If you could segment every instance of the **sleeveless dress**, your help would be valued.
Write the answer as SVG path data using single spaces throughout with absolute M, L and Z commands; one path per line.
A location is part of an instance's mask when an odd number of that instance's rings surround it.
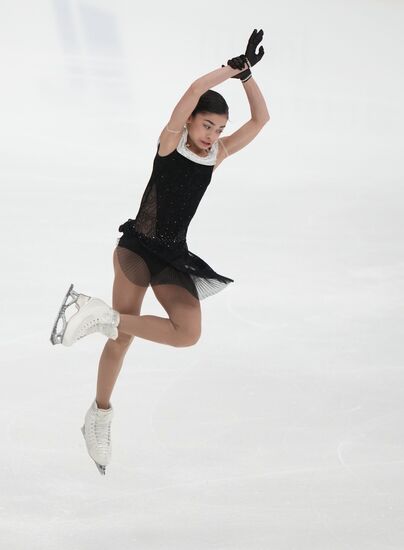
M 139 210 L 134 220 L 130 218 L 118 228 L 123 234 L 117 241 L 117 253 L 120 266 L 128 279 L 133 283 L 144 287 L 162 284 L 176 284 L 186 289 L 196 298 L 201 300 L 222 290 L 234 280 L 216 272 L 201 258 L 189 250 L 186 239 L 188 227 L 211 180 L 218 150 L 218 140 L 213 144 L 207 156 L 202 157 L 189 150 L 186 145 L 188 131 L 185 126 L 176 149 L 168 155 L 162 156 L 158 154 L 160 143 L 158 143 L 151 176 L 143 194 Z

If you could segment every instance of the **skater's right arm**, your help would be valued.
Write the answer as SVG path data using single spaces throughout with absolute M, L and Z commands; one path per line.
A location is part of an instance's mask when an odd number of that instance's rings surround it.
M 196 89 L 200 97 L 204 93 L 211 88 L 240 73 L 249 68 L 247 61 L 241 69 L 235 69 L 228 65 L 214 70 L 202 76 L 193 82 L 192 86 Z
M 195 88 L 191 85 L 186 91 L 175 107 L 168 122 L 164 127 L 159 137 L 158 152 L 159 156 L 165 156 L 171 153 L 177 146 L 181 136 L 184 127 L 187 120 L 192 113 L 199 100 L 199 96 Z
M 180 134 L 188 118 L 192 113 L 198 102 L 200 96 L 199 96 L 196 88 L 191 84 L 174 108 L 169 121 L 163 130 L 161 136 L 167 132 L 172 135 L 174 133 Z
M 263 36 L 263 30 L 254 29 L 249 39 L 245 52 L 246 53 L 228 60 L 228 64 L 212 71 L 195 80 L 190 86 L 175 107 L 168 123 L 163 130 L 160 137 L 170 141 L 169 135 L 171 135 L 171 141 L 178 140 L 185 124 L 198 102 L 201 95 L 211 88 L 221 83 L 230 78 L 233 78 L 245 71 L 248 78 L 244 79 L 242 74 L 241 76 L 243 83 L 251 77 L 251 73 L 250 68 L 255 65 L 261 59 L 264 54 L 264 48 L 261 46 L 257 54 L 255 51 Z
M 187 120 L 192 113 L 198 102 L 200 97 L 204 92 L 248 68 L 247 61 L 242 68 L 235 69 L 228 65 L 215 70 L 199 78 L 192 83 L 181 98 L 175 107 L 167 124 L 161 134 L 160 138 L 167 132 L 170 134 L 181 133 L 184 126 Z
M 226 66 L 215 70 L 201 77 L 192 83 L 181 98 L 175 107 L 168 122 L 162 131 L 159 138 L 160 146 L 159 153 L 165 155 L 176 147 L 185 124 L 192 113 L 198 102 L 201 95 L 206 91 L 212 87 L 243 71 L 248 65 L 247 63 L 240 69 L 234 69 L 230 66 Z

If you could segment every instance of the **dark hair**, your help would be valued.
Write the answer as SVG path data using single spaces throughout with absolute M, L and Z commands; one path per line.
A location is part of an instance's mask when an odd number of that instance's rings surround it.
M 190 116 L 194 116 L 198 113 L 206 113 L 208 112 L 218 114 L 225 114 L 229 119 L 229 108 L 223 96 L 219 93 L 213 90 L 209 89 L 201 95 L 198 102 Z

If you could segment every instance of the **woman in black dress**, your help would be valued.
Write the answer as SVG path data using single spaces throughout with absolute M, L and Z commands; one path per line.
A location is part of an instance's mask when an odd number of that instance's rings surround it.
M 87 413 L 82 430 L 90 454 L 102 474 L 111 457 L 110 428 L 113 410 L 109 400 L 127 351 L 135 336 L 175 347 L 191 346 L 197 342 L 201 333 L 201 314 L 200 301 L 224 289 L 233 279 L 218 273 L 202 259 L 188 249 L 186 237 L 189 224 L 211 180 L 213 172 L 223 160 L 243 148 L 255 138 L 269 119 L 266 103 L 250 70 L 264 55 L 263 46 L 255 53 L 264 33 L 255 29 L 250 37 L 245 54 L 229 60 L 228 64 L 205 75 L 193 82 L 175 107 L 168 122 L 159 137 L 151 176 L 143 194 L 137 215 L 118 227 L 122 233 L 113 252 L 114 274 L 112 308 L 99 299 L 77 293 L 70 287 L 52 332 L 51 341 L 69 346 L 90 333 L 100 332 L 109 337 L 101 356 L 99 365 L 96 397 Z M 210 89 L 229 78 L 241 79 L 250 105 L 251 118 L 232 135 L 220 137 L 227 124 L 229 113 L 227 103 L 220 94 Z M 140 315 L 143 298 L 149 285 L 169 318 L 150 315 Z M 64 311 L 74 303 L 79 311 L 66 322 Z M 56 334 L 56 324 L 62 316 L 64 322 L 63 333 Z M 70 304 L 65 305 L 69 295 L 74 299 Z

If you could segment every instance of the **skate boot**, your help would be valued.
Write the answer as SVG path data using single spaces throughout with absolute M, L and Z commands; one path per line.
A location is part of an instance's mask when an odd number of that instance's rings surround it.
M 85 421 L 81 429 L 84 438 L 86 443 L 87 450 L 90 456 L 94 461 L 101 475 L 105 475 L 106 471 L 106 467 L 109 463 L 111 459 L 111 424 L 113 416 L 113 409 L 111 403 L 109 410 L 99 409 L 95 398 L 85 416 Z
M 99 332 L 114 340 L 118 337 L 118 327 L 120 320 L 119 312 L 108 306 L 103 300 L 78 293 L 73 290 L 73 284 L 71 284 L 65 297 L 52 330 L 51 339 L 52 344 L 56 344 L 61 343 L 66 346 L 70 346 L 83 337 L 95 332 Z M 73 304 L 79 310 L 66 321 L 65 311 Z M 57 325 L 61 319 L 64 325 L 58 333 Z M 71 302 L 67 303 L 69 297 L 73 298 Z

